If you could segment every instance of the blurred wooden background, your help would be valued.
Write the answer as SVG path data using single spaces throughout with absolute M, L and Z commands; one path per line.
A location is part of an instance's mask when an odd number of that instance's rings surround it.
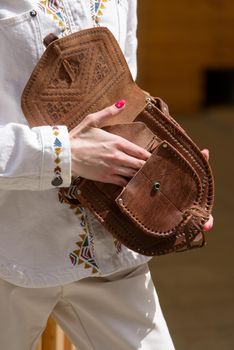
M 208 69 L 234 69 L 234 1 L 228 0 L 199 0 L 195 1 L 183 0 L 176 1 L 172 0 L 158 0 L 156 1 L 138 1 L 139 15 L 139 28 L 138 32 L 139 42 L 139 53 L 138 66 L 139 70 L 138 81 L 141 86 L 153 94 L 162 96 L 168 103 L 175 113 L 191 113 L 200 109 L 204 99 L 205 77 L 204 72 Z
M 152 259 L 150 266 L 154 282 L 158 292 L 164 314 L 169 326 L 177 350 L 230 350 L 234 349 L 234 255 L 232 251 L 234 244 L 233 214 L 234 210 L 233 198 L 234 188 L 233 182 L 234 174 L 233 154 L 234 144 L 234 2 L 230 0 L 199 0 L 195 1 L 183 0 L 159 0 L 155 1 L 139 1 L 139 19 L 138 84 L 153 95 L 162 97 L 168 104 L 172 115 L 177 119 L 197 144 L 202 148 L 206 147 L 210 149 L 210 161 L 215 177 L 216 191 L 214 212 L 215 222 L 213 230 L 207 236 L 208 243 L 206 247 L 197 251 L 180 254 L 174 254 Z M 217 76 L 211 81 L 209 95 L 213 96 L 213 103 L 207 108 L 203 105 L 207 97 L 207 72 L 211 70 L 216 73 L 225 72 L 225 78 L 220 82 Z M 222 103 L 216 103 L 221 94 L 224 98 Z M 227 101 L 225 95 L 230 95 Z
M 41 338 L 36 350 L 76 350 L 76 349 L 69 340 L 61 329 L 52 318 L 49 318 L 47 325 L 47 327 L 44 333 Z

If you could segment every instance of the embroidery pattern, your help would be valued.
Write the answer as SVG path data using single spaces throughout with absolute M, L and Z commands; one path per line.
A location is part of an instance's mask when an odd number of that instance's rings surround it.
M 55 164 L 54 173 L 54 177 L 51 183 L 52 183 L 53 186 L 59 186 L 63 183 L 62 174 L 61 176 L 62 171 L 61 166 L 61 160 L 60 155 L 62 151 L 62 143 L 59 139 L 59 129 L 57 126 L 53 126 L 52 129 L 53 135 L 55 136 L 54 145 L 53 143 L 54 148 L 55 158 L 54 160 Z
M 91 273 L 93 274 L 98 273 L 98 267 L 96 262 L 94 258 L 94 250 L 93 237 L 92 233 L 88 230 L 86 216 L 84 209 L 80 207 L 79 206 L 76 210 L 76 216 L 77 214 L 80 220 L 80 224 L 82 227 L 84 233 L 80 234 L 79 236 L 79 240 L 76 244 L 78 248 L 71 253 L 70 254 L 70 258 L 73 265 L 74 266 L 78 266 L 83 265 L 84 269 L 91 269 Z
M 79 219 L 82 231 L 78 238 L 79 239 L 76 243 L 77 249 L 69 254 L 70 259 L 73 266 L 83 267 L 90 270 L 90 274 L 94 274 L 98 273 L 98 267 L 94 257 L 94 248 L 93 235 L 89 230 L 86 218 L 85 210 L 81 207 L 75 206 L 75 212 Z M 63 32 L 62 36 L 65 36 L 71 33 L 64 5 L 62 0 L 39 0 L 39 7 L 43 10 L 45 14 L 49 16 L 51 20 L 56 22 Z M 59 138 L 59 128 L 55 126 L 51 128 L 55 137 L 54 144 L 55 159 L 54 178 L 52 181 L 53 186 L 58 186 L 62 184 L 63 180 L 61 174 L 62 172 L 60 155 L 62 151 L 62 144 Z M 56 117 L 66 109 L 72 107 L 68 104 L 61 104 L 59 106 L 55 106 L 51 103 L 49 106 L 48 112 L 54 119 L 56 122 Z M 104 8 L 103 2 L 106 2 L 110 0 L 103 0 L 97 1 L 95 0 L 93 9 L 96 17 L 96 13 L 100 17 Z M 73 67 L 75 76 L 79 74 L 79 67 Z M 66 78 L 63 83 L 66 84 Z M 94 1 L 90 0 L 90 4 Z M 72 205 L 70 209 L 74 209 Z
M 95 0 L 95 11 L 96 15 L 100 17 L 103 16 L 103 9 L 104 11 L 106 7 L 105 7 L 104 3 L 105 3 L 109 0 Z
M 39 0 L 39 6 L 44 12 L 47 15 L 55 22 L 56 22 L 63 32 L 62 36 L 64 36 L 70 33 L 69 25 L 65 10 L 65 8 L 62 0 Z
M 91 11 L 93 23 L 97 24 L 95 25 L 100 25 L 101 18 L 103 15 L 106 8 L 105 3 L 106 3 L 111 0 L 90 0 L 91 7 Z

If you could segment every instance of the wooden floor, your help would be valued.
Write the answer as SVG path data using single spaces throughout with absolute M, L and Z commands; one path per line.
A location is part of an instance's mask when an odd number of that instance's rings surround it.
M 170 255 L 154 259 L 151 263 L 151 269 L 165 315 L 177 350 L 234 350 L 234 230 L 233 226 L 234 212 L 234 110 L 215 109 L 189 118 L 178 118 L 184 127 L 199 145 L 210 149 L 210 161 L 214 171 L 216 187 L 216 195 L 214 215 L 215 219 L 215 225 L 212 233 L 207 234 L 208 242 L 206 247 L 192 252 Z

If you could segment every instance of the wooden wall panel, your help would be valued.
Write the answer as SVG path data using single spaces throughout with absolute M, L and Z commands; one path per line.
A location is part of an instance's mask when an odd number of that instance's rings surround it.
M 141 86 L 155 95 L 159 95 L 167 101 L 174 112 L 194 112 L 200 108 L 204 97 L 204 71 L 209 68 L 234 68 L 234 2 L 229 0 L 199 0 L 195 1 L 181 0 L 159 0 L 155 1 L 138 1 L 138 16 L 139 20 L 138 33 L 139 42 L 138 59 L 138 81 Z

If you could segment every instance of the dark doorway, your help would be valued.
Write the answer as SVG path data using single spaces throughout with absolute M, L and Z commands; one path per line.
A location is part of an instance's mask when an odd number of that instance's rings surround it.
M 205 71 L 205 98 L 204 103 L 206 107 L 221 105 L 234 105 L 234 70 L 230 69 L 221 70 L 213 69 Z

